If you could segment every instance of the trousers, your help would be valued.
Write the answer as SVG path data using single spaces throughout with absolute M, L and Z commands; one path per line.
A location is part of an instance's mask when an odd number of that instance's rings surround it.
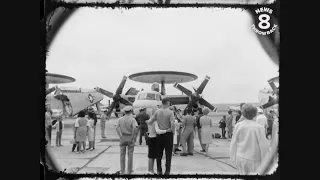
M 162 175 L 162 162 L 163 152 L 165 149 L 166 161 L 165 167 L 166 165 L 165 175 L 169 175 L 170 173 L 171 167 L 171 163 L 173 144 L 173 134 L 172 132 L 168 132 L 166 133 L 158 135 L 157 133 L 157 140 L 156 144 L 157 150 L 157 171 L 158 175 Z
M 62 129 L 60 132 L 59 130 L 56 134 L 56 145 L 61 145 Z
M 46 126 L 46 139 L 48 142 L 47 146 L 51 146 L 51 141 L 52 127 L 50 124 L 47 128 Z
M 222 137 L 225 138 L 226 131 L 225 128 L 221 128 L 222 130 Z
M 123 174 L 125 173 L 125 168 L 126 150 L 128 150 L 127 153 L 128 158 L 127 165 L 128 163 L 127 169 L 127 173 L 130 174 L 133 172 L 133 161 L 134 143 L 131 135 L 123 135 L 120 140 L 120 166 L 121 170 L 120 173 Z
M 181 144 L 182 142 L 182 149 L 183 153 L 186 153 L 186 143 L 188 148 L 188 150 L 187 148 L 188 153 L 193 153 L 194 147 L 194 134 L 192 129 L 185 129 L 183 133 L 182 139 Z
M 107 122 L 104 121 L 99 122 L 102 124 L 100 124 L 101 126 L 101 137 L 104 138 L 105 138 L 105 123 Z
M 140 128 L 139 137 L 139 144 L 142 144 L 142 136 L 144 136 L 145 138 L 145 142 L 147 142 L 146 137 L 145 133 L 148 131 L 147 125 L 140 125 L 139 130 Z

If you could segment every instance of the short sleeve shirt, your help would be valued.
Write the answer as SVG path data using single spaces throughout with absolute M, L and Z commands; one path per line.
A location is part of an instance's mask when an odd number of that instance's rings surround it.
M 133 129 L 137 127 L 138 125 L 135 119 L 131 116 L 126 115 L 118 119 L 116 127 L 119 128 L 120 128 L 121 133 L 127 135 L 132 135 Z
M 151 118 L 151 122 L 155 121 L 156 120 L 158 124 L 160 130 L 166 130 L 172 127 L 170 126 L 173 125 L 174 125 L 174 120 L 175 120 L 173 111 L 172 111 L 167 108 L 165 109 L 160 109 L 155 112 Z
M 105 114 L 102 114 L 101 117 L 101 122 L 105 122 L 107 117 Z

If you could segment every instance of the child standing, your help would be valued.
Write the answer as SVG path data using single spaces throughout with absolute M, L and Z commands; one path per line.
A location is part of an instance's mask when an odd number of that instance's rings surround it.
M 178 138 L 180 135 L 179 136 L 180 125 L 177 119 L 175 119 L 175 129 L 173 143 L 173 155 L 177 153 L 176 152 L 178 148 Z
M 94 121 L 93 117 L 91 113 L 89 113 L 89 130 L 88 134 L 89 148 L 86 150 L 91 150 L 91 152 L 94 148 L 95 150 L 94 145 Z
M 75 148 L 77 148 L 77 152 L 81 151 L 80 150 L 79 142 L 77 142 L 75 136 L 74 139 L 75 142 L 72 147 L 72 152 L 74 152 Z M 76 128 L 75 127 L 76 121 L 73 126 L 73 128 L 74 134 L 76 132 Z
M 56 122 L 52 127 L 56 128 L 56 145 L 57 147 L 62 146 L 64 146 L 61 143 L 62 134 L 64 127 L 64 125 L 62 121 L 62 117 L 60 117 L 62 116 L 58 117 Z

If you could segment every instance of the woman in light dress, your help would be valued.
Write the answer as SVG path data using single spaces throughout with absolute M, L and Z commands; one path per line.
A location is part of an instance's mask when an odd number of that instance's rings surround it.
M 230 146 L 230 158 L 236 165 L 238 171 L 241 175 L 256 174 L 259 166 L 264 158 L 267 157 L 269 148 L 268 149 L 269 144 L 267 140 L 265 135 L 265 131 L 264 127 L 257 123 L 254 118 L 257 114 L 257 109 L 254 105 L 250 104 L 244 104 L 241 111 L 244 118 L 244 120 L 236 124 L 234 130 L 234 134 L 231 141 Z
M 89 130 L 88 134 L 89 148 L 87 150 L 93 151 L 91 150 L 95 149 L 94 144 L 94 123 L 93 114 L 91 113 L 89 113 L 89 121 L 88 119 L 89 123 Z
M 203 116 L 200 118 L 201 134 L 201 138 L 202 144 L 205 144 L 205 150 L 207 157 L 208 155 L 208 153 L 209 145 L 212 144 L 212 127 L 211 118 L 207 115 L 209 114 L 209 110 L 208 108 L 204 108 L 202 112 L 203 112 Z
M 175 129 L 173 141 L 173 155 L 177 153 L 176 152 L 178 148 L 178 137 L 180 136 L 179 132 L 180 128 L 180 124 L 176 118 L 175 121 Z
M 87 118 L 85 118 L 85 113 L 84 111 L 80 111 L 77 120 L 76 118 L 75 128 L 75 132 L 74 137 L 77 143 L 78 141 L 79 143 L 79 151 L 77 153 L 83 152 L 84 153 L 85 151 L 87 135 L 89 130 L 89 123 Z M 83 146 L 83 150 L 81 151 L 81 145 Z

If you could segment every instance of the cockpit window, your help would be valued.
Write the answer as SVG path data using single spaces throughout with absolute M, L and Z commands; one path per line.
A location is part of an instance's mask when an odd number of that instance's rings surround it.
M 159 101 L 160 100 L 160 96 L 158 94 L 150 93 L 141 93 L 137 98 L 137 100 L 158 100 Z
M 149 100 L 156 100 L 156 96 L 155 98 L 156 94 L 148 93 L 147 94 L 146 99 Z
M 145 93 L 141 93 L 141 95 L 140 93 L 137 99 L 138 100 L 145 100 L 146 93 L 145 95 Z

